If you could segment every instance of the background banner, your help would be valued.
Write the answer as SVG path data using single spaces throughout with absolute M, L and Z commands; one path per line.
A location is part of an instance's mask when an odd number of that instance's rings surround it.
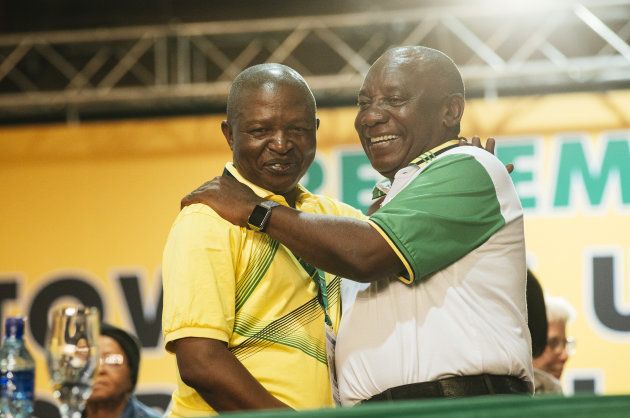
M 164 404 L 174 386 L 176 369 L 174 357 L 164 352 L 161 336 L 161 254 L 169 229 L 179 210 L 179 198 L 220 172 L 231 154 L 220 132 L 221 115 L 217 116 L 84 123 L 79 125 L 43 125 L 0 128 L 0 316 L 29 315 L 27 341 L 37 361 L 36 386 L 39 399 L 52 401 L 43 351 L 48 309 L 60 303 L 77 302 L 101 308 L 105 320 L 136 333 L 143 343 L 143 353 L 138 389 L 152 404 Z M 577 351 L 567 364 L 563 380 L 568 391 L 580 390 L 606 394 L 630 393 L 626 366 L 630 361 L 630 114 L 630 92 L 613 92 L 602 94 L 579 94 L 468 102 L 462 134 L 497 137 L 497 157 L 516 166 L 512 176 L 524 208 L 529 265 L 539 278 L 546 293 L 565 297 L 579 313 L 567 330 L 577 341 Z M 357 141 L 353 126 L 355 108 L 321 109 L 319 113 L 318 156 L 303 182 L 313 192 L 334 196 L 363 209 L 367 206 L 378 174 L 373 171 Z

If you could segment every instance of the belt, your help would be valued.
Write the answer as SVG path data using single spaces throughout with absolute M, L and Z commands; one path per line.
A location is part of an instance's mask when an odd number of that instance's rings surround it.
M 498 394 L 530 394 L 530 389 L 528 383 L 514 376 L 481 374 L 483 375 L 461 376 L 456 376 L 433 381 L 424 382 L 404 385 L 388 389 L 362 402 L 404 400 L 430 398 L 452 398 Z

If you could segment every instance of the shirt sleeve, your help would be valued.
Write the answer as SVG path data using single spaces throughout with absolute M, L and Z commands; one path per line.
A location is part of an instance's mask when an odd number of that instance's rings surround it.
M 495 232 L 505 224 L 494 184 L 484 165 L 473 156 L 466 154 L 455 154 L 442 157 L 432 163 L 389 202 L 372 215 L 369 221 L 391 246 L 406 267 L 408 280 L 400 279 L 407 282 L 423 278 L 451 264 L 482 244 Z M 504 168 L 505 173 L 496 172 L 503 176 L 509 177 Z
M 162 274 L 163 278 L 163 308 L 162 325 L 167 350 L 171 351 L 169 346 L 171 342 L 184 337 L 198 337 L 229 341 L 234 326 L 235 306 L 235 257 L 239 243 L 237 229 L 222 219 L 211 209 L 204 205 L 197 204 L 184 208 L 176 220 L 171 230 L 164 250 Z
M 315 205 L 306 206 L 302 209 L 306 212 L 323 214 L 347 217 L 359 220 L 365 221 L 369 218 L 363 212 L 345 203 L 338 201 L 326 196 L 318 196 L 319 198 L 317 202 L 319 206 L 313 206 Z

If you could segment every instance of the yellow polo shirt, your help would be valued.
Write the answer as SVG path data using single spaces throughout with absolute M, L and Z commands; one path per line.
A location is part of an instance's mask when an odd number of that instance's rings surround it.
M 231 352 L 272 395 L 293 408 L 300 409 L 333 406 L 327 367 L 323 310 L 317 302 L 317 287 L 290 251 L 267 235 L 230 224 L 205 205 L 195 204 L 183 209 L 174 222 L 164 250 L 163 271 L 164 303 L 162 321 L 166 349 L 172 352 L 170 343 L 180 338 L 193 337 L 211 338 L 227 342 Z M 295 208 L 310 213 L 366 218 L 360 211 L 329 198 L 312 194 L 300 186 Z M 173 395 L 171 417 L 206 416 L 215 413 L 195 390 L 184 384 L 178 375 L 178 385 Z M 336 332 L 340 317 L 340 278 L 326 273 L 330 315 Z M 259 196 L 287 205 L 286 199 L 247 182 L 229 162 L 226 167 L 235 178 L 250 187 Z

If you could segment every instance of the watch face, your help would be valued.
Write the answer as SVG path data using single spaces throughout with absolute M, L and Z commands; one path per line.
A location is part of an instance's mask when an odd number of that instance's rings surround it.
M 266 216 L 269 209 L 267 209 L 261 206 L 257 205 L 252 212 L 248 220 L 248 223 L 253 226 L 260 228 L 263 226 L 262 224 L 265 219 Z

